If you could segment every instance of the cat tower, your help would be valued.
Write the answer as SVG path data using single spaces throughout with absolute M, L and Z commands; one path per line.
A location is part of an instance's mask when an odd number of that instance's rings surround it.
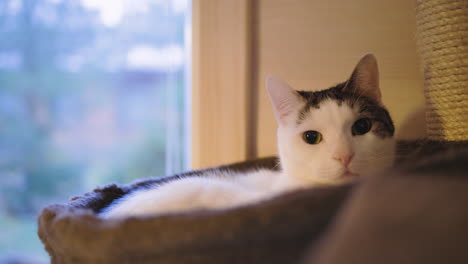
M 452 263 L 453 256 L 468 262 L 467 250 L 456 251 L 457 246 L 443 248 L 451 243 L 444 235 L 457 237 L 457 245 L 467 245 L 468 229 L 454 229 L 461 226 L 453 223 L 454 219 L 468 220 L 465 209 L 449 211 L 459 204 L 450 200 L 451 208 L 439 203 L 424 204 L 424 195 L 436 195 L 442 186 L 449 192 L 441 197 L 448 199 L 454 195 L 458 195 L 454 201 L 468 202 L 468 195 L 443 181 L 436 185 L 423 175 L 443 171 L 444 179 L 450 175 L 461 175 L 467 172 L 468 104 L 468 0 L 417 0 L 418 45 L 424 71 L 428 137 L 418 153 L 432 152 L 434 144 L 438 146 L 438 151 L 445 146 L 457 145 L 458 150 L 433 161 L 415 167 L 416 159 L 409 162 L 413 167 L 402 174 L 418 173 L 419 177 L 378 177 L 372 181 L 294 192 L 269 201 L 232 210 L 213 212 L 208 211 L 156 217 L 145 217 L 116 220 L 102 220 L 95 215 L 113 200 L 135 189 L 144 188 L 152 183 L 169 181 L 181 177 L 189 177 L 198 172 L 191 172 L 161 179 L 150 179 L 127 185 L 110 185 L 72 199 L 68 204 L 50 206 L 44 209 L 39 217 L 38 234 L 51 257 L 52 263 L 296 263 L 300 260 L 306 263 L 442 263 L 437 256 L 448 257 L 445 262 Z M 430 221 L 417 221 L 418 229 L 404 229 L 413 213 L 426 206 L 439 211 L 437 221 L 444 224 L 443 233 Z M 219 168 L 241 171 L 254 167 L 274 168 L 275 158 L 269 158 L 227 166 Z M 398 189 L 405 188 L 419 183 L 417 190 L 394 196 L 390 188 Z M 390 243 L 399 234 L 398 241 L 407 241 L 401 246 L 390 246 L 382 243 Z M 453 177 L 458 186 L 468 186 L 468 182 L 461 177 Z M 414 206 L 403 213 L 391 204 Z M 393 225 L 383 226 L 389 218 L 397 220 L 399 230 Z M 415 230 L 425 231 L 424 227 L 431 231 L 420 236 Z M 427 169 L 428 164 L 438 164 L 438 169 Z M 438 235 L 434 243 L 430 239 L 430 234 Z M 428 258 L 423 256 L 438 253 L 436 257 Z M 383 219 L 377 218 L 386 214 L 392 215 Z M 434 244 L 438 250 L 430 250 Z M 365 252 L 359 258 L 359 252 Z
M 467 12 L 468 0 L 436 0 L 426 1 L 418 0 L 417 5 L 417 13 L 418 47 L 424 74 L 424 82 L 426 102 L 426 111 L 427 133 L 429 139 L 441 141 L 459 141 L 468 140 L 468 16 Z

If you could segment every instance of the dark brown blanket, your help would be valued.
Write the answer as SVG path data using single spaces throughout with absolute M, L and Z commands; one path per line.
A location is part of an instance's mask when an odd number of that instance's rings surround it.
M 330 231 L 322 239 L 321 243 L 311 247 L 308 258 L 305 263 L 335 264 L 342 263 L 391 263 L 406 264 L 422 263 L 426 264 L 447 263 L 468 263 L 468 149 L 455 151 L 446 151 L 426 159 L 403 170 L 396 170 L 380 177 L 370 179 L 356 188 L 345 209 L 341 211 Z
M 341 186 L 316 188 L 290 193 L 262 203 L 221 211 L 210 211 L 170 215 L 161 217 L 131 218 L 123 220 L 101 220 L 94 214 L 113 200 L 135 189 L 143 188 L 158 179 L 152 179 L 125 186 L 112 185 L 75 198 L 69 204 L 48 206 L 39 216 L 39 235 L 51 257 L 53 263 L 295 263 L 302 261 L 309 263 L 437 263 L 432 261 L 447 258 L 468 260 L 461 245 L 468 247 L 468 229 L 459 224 L 468 219 L 467 214 L 462 206 L 468 203 L 468 150 L 465 143 L 452 144 L 432 142 L 400 144 L 400 148 L 405 154 L 399 162 L 399 168 L 371 179 Z M 248 163 L 236 164 L 228 167 L 237 170 L 242 170 L 258 166 L 273 167 L 276 161 L 272 158 Z M 188 177 L 195 172 L 163 179 L 165 181 L 180 177 Z M 462 237 L 455 236 L 458 232 Z M 429 249 L 432 254 L 426 254 Z

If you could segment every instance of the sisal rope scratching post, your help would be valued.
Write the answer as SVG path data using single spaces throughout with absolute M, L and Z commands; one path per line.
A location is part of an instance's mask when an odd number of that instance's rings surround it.
M 418 48 L 422 61 L 422 65 L 424 72 L 424 86 L 426 101 L 426 117 L 428 138 L 432 140 L 449 141 L 468 141 L 468 0 L 417 0 L 416 4 L 418 40 Z

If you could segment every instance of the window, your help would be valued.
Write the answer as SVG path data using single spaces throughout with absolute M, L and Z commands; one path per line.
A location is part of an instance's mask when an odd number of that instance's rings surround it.
M 0 224 L 0 262 L 48 263 L 48 258 L 36 234 L 36 218 L 41 208 L 52 203 L 65 203 L 71 196 L 91 190 L 96 186 L 113 182 L 126 183 L 136 179 L 179 172 L 188 168 L 188 115 L 189 87 L 190 4 L 187 0 L 1 0 L 0 5 Z

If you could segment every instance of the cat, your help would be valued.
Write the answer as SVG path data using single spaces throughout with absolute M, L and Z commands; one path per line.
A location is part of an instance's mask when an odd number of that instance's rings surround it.
M 291 190 L 325 184 L 335 184 L 371 175 L 392 166 L 395 156 L 394 125 L 389 113 L 383 105 L 379 85 L 379 76 L 376 58 L 371 54 L 367 54 L 358 63 L 348 80 L 333 87 L 320 91 L 296 91 L 283 81 L 274 77 L 267 77 L 266 85 L 278 127 L 277 136 L 280 164 L 280 171 L 262 169 L 241 173 L 222 171 L 212 172 L 176 180 L 164 184 L 133 192 L 115 201 L 100 214 L 103 218 L 108 218 L 175 213 L 199 209 L 220 209 L 258 202 Z

